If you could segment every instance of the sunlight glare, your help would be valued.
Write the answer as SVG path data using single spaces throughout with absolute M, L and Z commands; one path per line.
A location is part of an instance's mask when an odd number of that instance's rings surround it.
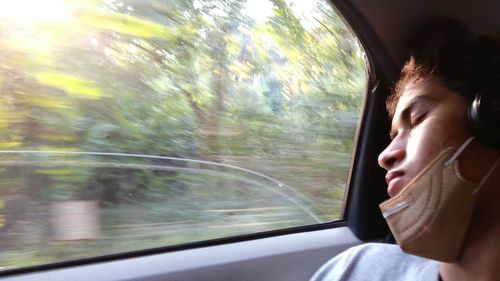
M 273 15 L 273 11 L 274 5 L 268 0 L 253 0 L 247 2 L 244 11 L 245 14 L 252 18 L 258 23 L 262 23 L 268 20 L 268 18 L 272 16 Z
M 23 25 L 32 25 L 45 22 L 55 22 L 68 20 L 71 16 L 71 10 L 69 4 L 64 0 L 46 0 L 42 1 L 38 0 L 17 0 L 13 1 L 7 0 L 0 0 L 0 21 L 5 21 L 5 20 Z

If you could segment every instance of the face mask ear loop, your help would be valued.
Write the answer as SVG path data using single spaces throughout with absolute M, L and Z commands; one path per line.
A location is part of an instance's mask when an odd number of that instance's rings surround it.
M 457 159 L 460 155 L 466 148 L 475 138 L 476 137 L 472 136 L 463 143 L 457 151 L 444 165 L 447 166 L 449 165 Z
M 479 184 L 477 188 L 475 188 L 472 192 L 472 194 L 476 194 L 482 187 L 484 185 L 491 175 L 499 165 L 500 163 L 500 156 L 493 165 L 488 172 L 484 177 Z

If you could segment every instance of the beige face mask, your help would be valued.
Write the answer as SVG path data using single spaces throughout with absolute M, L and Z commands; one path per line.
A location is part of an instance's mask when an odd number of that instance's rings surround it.
M 413 180 L 394 197 L 380 204 L 380 208 L 397 242 L 404 252 L 445 262 L 455 261 L 459 255 L 467 232 L 477 199 L 476 193 L 500 162 L 496 162 L 481 182 L 477 183 L 466 180 L 460 173 L 456 159 L 459 155 L 472 140 L 472 137 L 457 151 L 451 148 L 445 149 Z

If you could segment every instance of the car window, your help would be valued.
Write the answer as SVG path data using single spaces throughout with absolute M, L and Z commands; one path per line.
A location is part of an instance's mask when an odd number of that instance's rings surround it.
M 333 221 L 340 218 L 353 151 L 353 145 L 363 103 L 367 63 L 359 42 L 328 1 L 244 0 L 171 0 L 167 1 L 117 0 L 66 1 L 62 0 L 18 0 L 0 2 L 0 270 L 99 256 Z

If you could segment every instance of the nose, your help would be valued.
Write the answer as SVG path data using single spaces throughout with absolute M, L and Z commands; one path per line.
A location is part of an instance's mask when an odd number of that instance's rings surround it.
M 406 151 L 404 145 L 403 147 L 402 143 L 394 139 L 385 150 L 381 152 L 378 158 L 378 164 L 383 168 L 387 170 L 389 170 L 397 165 L 404 159 L 406 155 Z

